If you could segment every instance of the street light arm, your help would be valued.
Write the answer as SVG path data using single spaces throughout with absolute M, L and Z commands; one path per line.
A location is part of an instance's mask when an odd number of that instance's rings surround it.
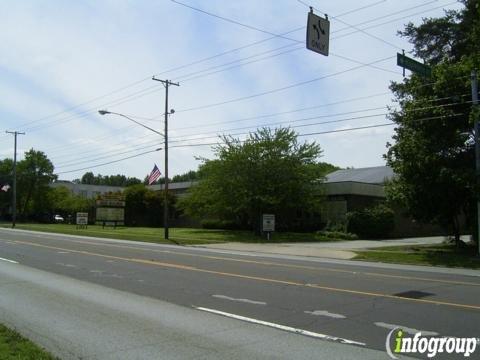
M 142 123 L 131 118 L 125 115 L 120 113 L 112 112 L 104 110 L 98 110 L 99 114 L 102 115 L 111 114 L 120 116 L 125 118 L 147 129 L 155 133 L 164 137 L 164 134 L 154 129 L 147 126 Z

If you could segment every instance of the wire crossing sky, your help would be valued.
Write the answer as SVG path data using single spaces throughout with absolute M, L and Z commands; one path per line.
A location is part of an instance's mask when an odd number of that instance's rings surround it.
M 395 106 L 388 88 L 391 81 L 402 81 L 402 69 L 396 66 L 396 52 L 411 51 L 410 43 L 395 34 L 409 21 L 419 24 L 422 17 L 442 17 L 444 9 L 459 9 L 461 4 L 446 0 L 424 1 L 364 0 L 333 2 L 282 0 L 228 2 L 217 0 L 171 0 L 134 2 L 126 1 L 88 0 L 80 2 L 21 0 L 0 1 L 0 131 L 0 158 L 13 157 L 13 143 L 4 130 L 27 132 L 18 143 L 19 159 L 30 148 L 44 151 L 53 162 L 61 179 L 75 179 L 88 170 L 105 175 L 120 174 L 144 178 L 155 162 L 163 169 L 162 138 L 120 117 L 97 115 L 100 109 L 125 114 L 159 131 L 163 128 L 164 88 L 150 79 L 154 76 L 180 82 L 181 86 L 170 91 L 170 105 L 175 111 L 169 120 L 172 149 L 170 153 L 170 175 L 183 173 L 199 166 L 196 157 L 212 157 L 210 144 L 215 144 L 219 135 L 236 134 L 242 139 L 251 131 L 263 126 L 292 126 L 305 141 L 317 141 L 325 151 L 322 160 L 343 167 L 360 167 L 382 165 L 386 142 L 391 140 L 393 128 L 385 117 L 387 106 Z M 330 21 L 330 56 L 326 57 L 305 49 L 305 26 L 310 5 L 318 15 L 328 14 Z M 452 94 L 452 104 L 465 94 Z

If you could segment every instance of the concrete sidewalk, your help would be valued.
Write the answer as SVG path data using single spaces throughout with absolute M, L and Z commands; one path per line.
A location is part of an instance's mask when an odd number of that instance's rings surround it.
M 430 245 L 442 243 L 446 238 L 442 236 L 436 237 L 410 238 L 401 239 L 377 240 L 361 240 L 347 241 L 292 243 L 241 243 L 237 242 L 197 245 L 192 246 L 213 249 L 248 252 L 287 255 L 316 257 L 348 260 L 356 256 L 355 250 L 363 250 L 371 248 L 377 248 L 393 246 L 418 245 Z

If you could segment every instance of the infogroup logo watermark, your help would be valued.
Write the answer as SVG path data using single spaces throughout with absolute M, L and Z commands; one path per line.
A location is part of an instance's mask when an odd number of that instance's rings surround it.
M 433 358 L 439 354 L 460 354 L 467 358 L 474 353 L 480 341 L 480 339 L 476 338 L 439 337 L 430 337 L 422 336 L 422 332 L 418 332 L 412 337 L 407 337 L 401 328 L 395 328 L 388 333 L 386 341 L 386 350 L 389 356 L 393 359 L 399 359 L 395 355 L 406 354 L 426 354 L 428 358 Z

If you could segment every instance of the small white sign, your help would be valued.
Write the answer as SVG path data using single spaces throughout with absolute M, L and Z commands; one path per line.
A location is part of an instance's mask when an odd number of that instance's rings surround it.
M 306 45 L 307 49 L 314 51 L 323 55 L 328 56 L 329 52 L 329 36 L 330 24 L 329 20 L 316 15 L 312 12 L 308 12 L 307 28 Z
M 263 214 L 263 224 L 262 228 L 263 232 L 274 232 L 275 230 L 275 215 L 271 214 Z
M 76 225 L 88 225 L 88 213 L 84 212 L 77 212 L 76 215 Z

